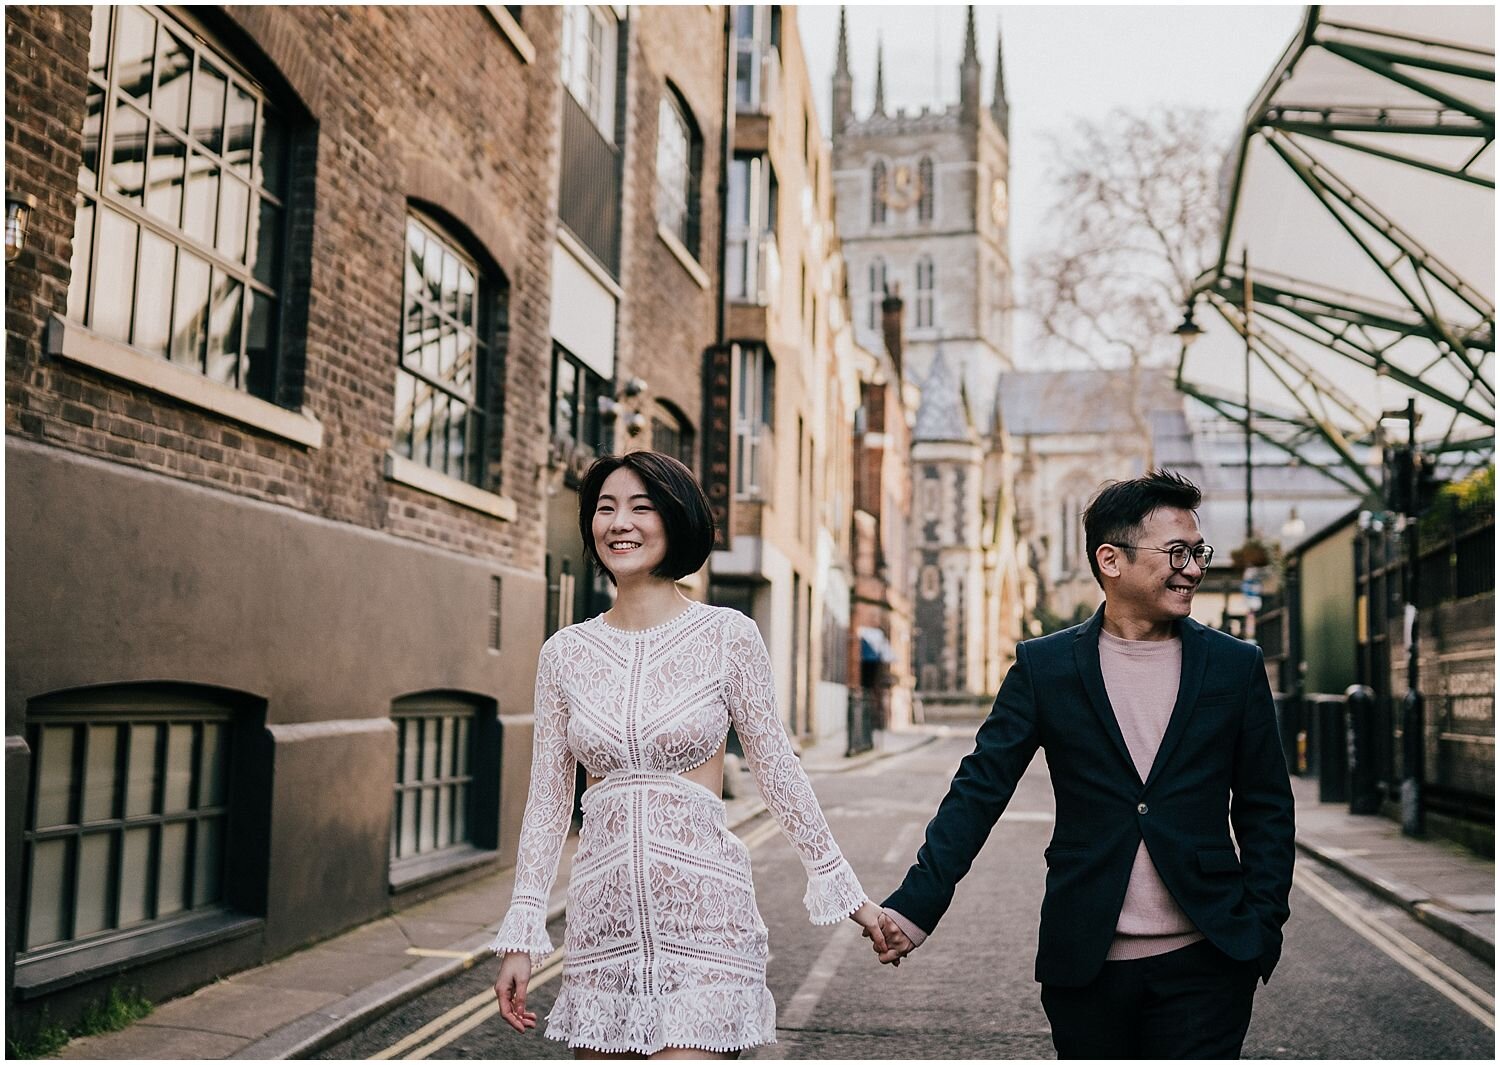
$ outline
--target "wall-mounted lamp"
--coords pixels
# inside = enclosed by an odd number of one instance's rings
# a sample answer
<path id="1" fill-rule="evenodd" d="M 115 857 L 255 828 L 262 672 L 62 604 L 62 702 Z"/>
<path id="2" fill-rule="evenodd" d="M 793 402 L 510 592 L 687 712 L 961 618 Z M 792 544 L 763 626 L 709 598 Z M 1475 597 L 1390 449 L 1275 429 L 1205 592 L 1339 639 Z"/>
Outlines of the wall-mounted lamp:
<path id="1" fill-rule="evenodd" d="M 638 411 L 635 411 L 630 414 L 625 423 L 626 433 L 632 437 L 640 435 L 646 427 L 647 421 L 645 415 Z"/>
<path id="2" fill-rule="evenodd" d="M 24 193 L 7 193 L 6 204 L 5 245 L 5 259 L 7 263 L 15 261 L 21 254 L 25 246 L 30 219 L 37 206 L 37 199 L 32 195 Z"/>

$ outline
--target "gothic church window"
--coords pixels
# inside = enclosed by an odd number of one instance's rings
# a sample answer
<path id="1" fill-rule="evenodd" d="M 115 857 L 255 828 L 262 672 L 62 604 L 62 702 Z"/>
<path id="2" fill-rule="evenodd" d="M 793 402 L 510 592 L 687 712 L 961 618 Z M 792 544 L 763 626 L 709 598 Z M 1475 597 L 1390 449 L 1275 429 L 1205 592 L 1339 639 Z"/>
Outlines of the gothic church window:
<path id="1" fill-rule="evenodd" d="M 925 223 L 932 222 L 934 215 L 934 201 L 935 197 L 934 182 L 934 168 L 932 158 L 925 155 L 920 161 L 918 167 L 919 196 L 918 207 L 919 221 Z"/>
<path id="2" fill-rule="evenodd" d="M 887 198 L 888 194 L 886 166 L 883 160 L 877 160 L 874 164 L 871 175 L 871 223 L 875 225 L 883 225 L 887 219 Z"/>
<path id="3" fill-rule="evenodd" d="M 935 325 L 935 268 L 931 256 L 924 256 L 916 263 L 916 275 L 915 328 L 920 329 L 932 329 Z"/>
<path id="4" fill-rule="evenodd" d="M 884 260 L 877 257 L 869 264 L 869 329 L 874 330 L 880 329 L 882 306 L 886 290 L 887 273 Z"/>

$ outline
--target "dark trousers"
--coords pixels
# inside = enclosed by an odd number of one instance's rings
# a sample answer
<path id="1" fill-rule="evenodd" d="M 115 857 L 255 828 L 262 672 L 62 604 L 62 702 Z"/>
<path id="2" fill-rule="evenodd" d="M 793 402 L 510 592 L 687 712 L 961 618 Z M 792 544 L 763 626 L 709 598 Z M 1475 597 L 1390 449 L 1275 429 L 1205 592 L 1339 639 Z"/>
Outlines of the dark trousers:
<path id="1" fill-rule="evenodd" d="M 1145 1059 L 1238 1059 L 1249 1022 L 1258 969 L 1256 963 L 1234 961 L 1205 939 L 1169 953 L 1136 960 L 1105 962 L 1099 976 L 1086 986 L 1077 988 L 1043 985 L 1041 998 L 1051 1026 L 1054 1045 L 1060 1058 Z"/>

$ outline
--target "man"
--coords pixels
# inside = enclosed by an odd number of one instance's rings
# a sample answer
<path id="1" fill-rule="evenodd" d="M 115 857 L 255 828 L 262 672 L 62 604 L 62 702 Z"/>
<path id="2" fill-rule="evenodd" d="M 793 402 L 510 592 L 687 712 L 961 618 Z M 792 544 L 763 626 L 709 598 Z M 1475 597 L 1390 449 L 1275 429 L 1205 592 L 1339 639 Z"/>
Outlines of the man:
<path id="1" fill-rule="evenodd" d="M 1212 557 L 1196 517 L 1201 491 L 1179 475 L 1155 470 L 1143 478 L 1106 485 L 1083 516 L 1087 550 L 1106 602 L 1088 623 L 1022 644 L 970 754 L 963 759 L 901 887 L 885 901 L 886 962 L 896 962 L 932 933 L 1039 746 L 1045 749 L 1056 805 L 1035 972 L 1060 1058 L 1237 1058 L 1248 1027 L 1256 977 L 1267 981 L 1279 957 L 1294 859 L 1293 804 L 1261 650 L 1198 624 L 1189 617 L 1193 595 Z"/>

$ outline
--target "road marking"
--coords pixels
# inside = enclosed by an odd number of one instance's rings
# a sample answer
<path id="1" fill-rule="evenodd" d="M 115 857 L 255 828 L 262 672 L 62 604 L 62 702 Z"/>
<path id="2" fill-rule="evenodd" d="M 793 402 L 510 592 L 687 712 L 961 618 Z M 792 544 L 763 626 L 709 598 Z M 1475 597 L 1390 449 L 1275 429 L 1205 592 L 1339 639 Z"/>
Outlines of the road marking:
<path id="1" fill-rule="evenodd" d="M 741 838 L 747 849 L 752 850 L 768 840 L 780 834 L 780 826 L 773 818 L 753 829 Z"/>
<path id="2" fill-rule="evenodd" d="M 466 958 L 470 956 L 470 952 L 429 948 L 408 947 L 404 952 L 408 955 L 419 957 L 456 959 L 454 958 Z"/>
<path id="3" fill-rule="evenodd" d="M 449 1044 L 481 1023 L 491 1015 L 499 1016 L 494 989 L 488 989 L 472 997 L 383 1050 L 373 1055 L 369 1060 L 386 1060 L 400 1058 L 407 1060 L 421 1060 Z M 562 970 L 562 950 L 554 951 L 528 981 L 528 993 L 557 976 Z M 429 1044 L 419 1047 L 423 1040 L 440 1032 L 444 1033 Z M 445 1032 L 443 1030 L 456 1022 L 457 1026 Z M 414 1047 L 418 1048 L 410 1054 L 405 1053 Z"/>
<path id="4" fill-rule="evenodd" d="M 915 837 L 922 829 L 922 824 L 915 822 L 908 822 L 897 834 L 888 850 L 881 860 L 886 863 L 895 863 L 912 854 Z"/>
<path id="5" fill-rule="evenodd" d="M 1402 934 L 1373 919 L 1350 902 L 1330 884 L 1300 865 L 1294 871 L 1294 882 L 1334 916 L 1429 986 L 1495 1031 L 1494 996 L 1477 985 Z"/>
<path id="6" fill-rule="evenodd" d="M 795 1045 L 795 1040 L 783 1038 L 782 1032 L 802 1028 L 808 1023 L 828 985 L 851 948 L 863 941 L 855 925 L 839 924 L 785 1009 L 778 1011 L 778 1042 L 757 1057 L 776 1059 L 784 1059 L 789 1048 Z"/>

